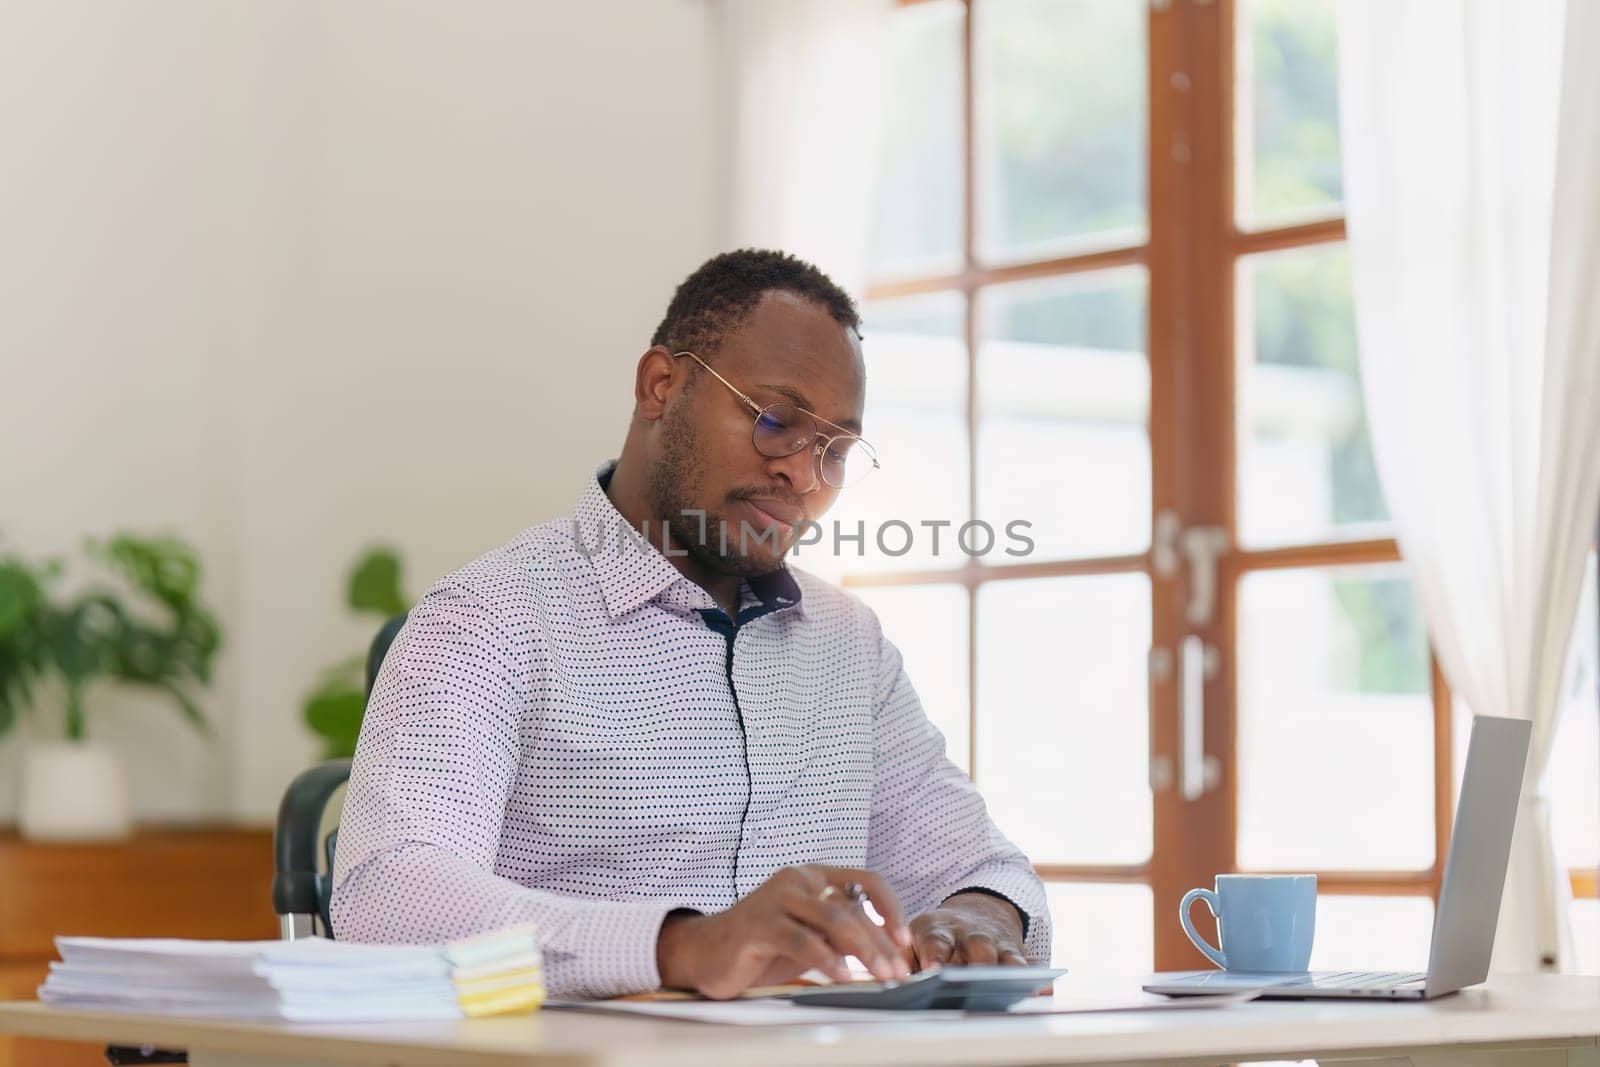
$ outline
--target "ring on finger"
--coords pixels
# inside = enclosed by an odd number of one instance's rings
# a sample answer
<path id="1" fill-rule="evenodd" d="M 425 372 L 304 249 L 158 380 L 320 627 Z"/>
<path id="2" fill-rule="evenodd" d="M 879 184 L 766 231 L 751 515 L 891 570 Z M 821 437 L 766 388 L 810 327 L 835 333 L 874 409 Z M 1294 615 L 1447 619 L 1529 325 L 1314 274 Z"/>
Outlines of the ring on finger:
<path id="1" fill-rule="evenodd" d="M 824 887 L 816 898 L 820 901 L 827 901 L 837 894 L 841 893 L 851 901 L 859 902 L 866 898 L 865 891 L 861 884 L 856 882 L 851 882 L 841 889 L 840 887 L 830 884 Z"/>

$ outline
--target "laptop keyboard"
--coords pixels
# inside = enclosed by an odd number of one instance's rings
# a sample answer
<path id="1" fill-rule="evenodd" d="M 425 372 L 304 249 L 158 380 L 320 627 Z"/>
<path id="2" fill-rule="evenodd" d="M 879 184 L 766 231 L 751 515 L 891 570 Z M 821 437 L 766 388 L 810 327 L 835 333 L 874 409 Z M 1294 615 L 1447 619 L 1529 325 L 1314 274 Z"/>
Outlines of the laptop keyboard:
<path id="1" fill-rule="evenodd" d="M 1352 972 L 1320 973 L 1302 976 L 1280 984 L 1285 987 L 1308 986 L 1322 988 L 1390 988 L 1405 984 L 1424 981 L 1427 975 L 1420 973 L 1350 971 Z"/>

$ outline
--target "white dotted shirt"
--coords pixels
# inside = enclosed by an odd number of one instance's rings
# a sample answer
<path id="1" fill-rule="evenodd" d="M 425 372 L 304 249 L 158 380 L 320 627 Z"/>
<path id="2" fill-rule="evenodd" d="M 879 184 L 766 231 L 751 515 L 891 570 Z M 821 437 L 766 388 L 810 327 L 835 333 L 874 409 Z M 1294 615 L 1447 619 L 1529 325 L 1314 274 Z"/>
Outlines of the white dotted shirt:
<path id="1" fill-rule="evenodd" d="M 724 910 L 784 866 L 808 862 L 872 869 L 887 878 L 912 916 L 964 889 L 983 889 L 1013 902 L 1026 918 L 1025 952 L 1036 962 L 1050 958 L 1050 925 L 1043 888 L 1024 855 L 996 829 L 972 783 L 948 758 L 876 616 L 858 598 L 790 568 L 745 583 L 737 625 L 657 550 L 612 536 L 624 523 L 604 492 L 610 464 L 586 485 L 573 517 L 536 526 L 435 584 L 415 607 L 386 657 L 363 722 L 340 828 L 331 909 L 335 936 L 356 941 L 439 942 L 531 919 L 541 930 L 553 996 L 610 996 L 657 987 L 656 936 L 669 910 Z"/>

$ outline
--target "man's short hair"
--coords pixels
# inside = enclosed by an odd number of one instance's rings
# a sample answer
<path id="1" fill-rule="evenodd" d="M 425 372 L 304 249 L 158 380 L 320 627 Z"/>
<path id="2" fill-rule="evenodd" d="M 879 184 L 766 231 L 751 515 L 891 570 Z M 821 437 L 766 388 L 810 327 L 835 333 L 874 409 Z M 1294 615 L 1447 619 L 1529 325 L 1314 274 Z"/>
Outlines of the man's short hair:
<path id="1" fill-rule="evenodd" d="M 675 352 L 688 350 L 707 358 L 716 351 L 725 335 L 746 323 L 765 292 L 776 290 L 792 293 L 821 307 L 837 322 L 860 336 L 860 318 L 852 298 L 815 266 L 788 253 L 773 250 L 743 249 L 717 255 L 703 264 L 678 286 L 663 318 L 651 339 L 651 344 L 664 346 Z"/>

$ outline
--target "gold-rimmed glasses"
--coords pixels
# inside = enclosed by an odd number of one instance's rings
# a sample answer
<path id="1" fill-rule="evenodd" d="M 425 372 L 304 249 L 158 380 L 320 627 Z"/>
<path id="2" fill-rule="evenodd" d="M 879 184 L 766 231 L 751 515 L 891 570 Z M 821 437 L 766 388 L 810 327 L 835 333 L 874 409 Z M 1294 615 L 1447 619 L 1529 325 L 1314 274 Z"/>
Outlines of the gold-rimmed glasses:
<path id="1" fill-rule="evenodd" d="M 842 489 L 858 483 L 880 466 L 875 450 L 861 437 L 795 404 L 783 402 L 762 406 L 736 387 L 692 351 L 674 352 L 674 358 L 688 356 L 731 391 L 752 412 L 755 422 L 751 437 L 757 452 L 772 459 L 794 455 L 810 447 L 823 481 L 832 488 Z M 823 435 L 818 424 L 839 432 Z"/>

